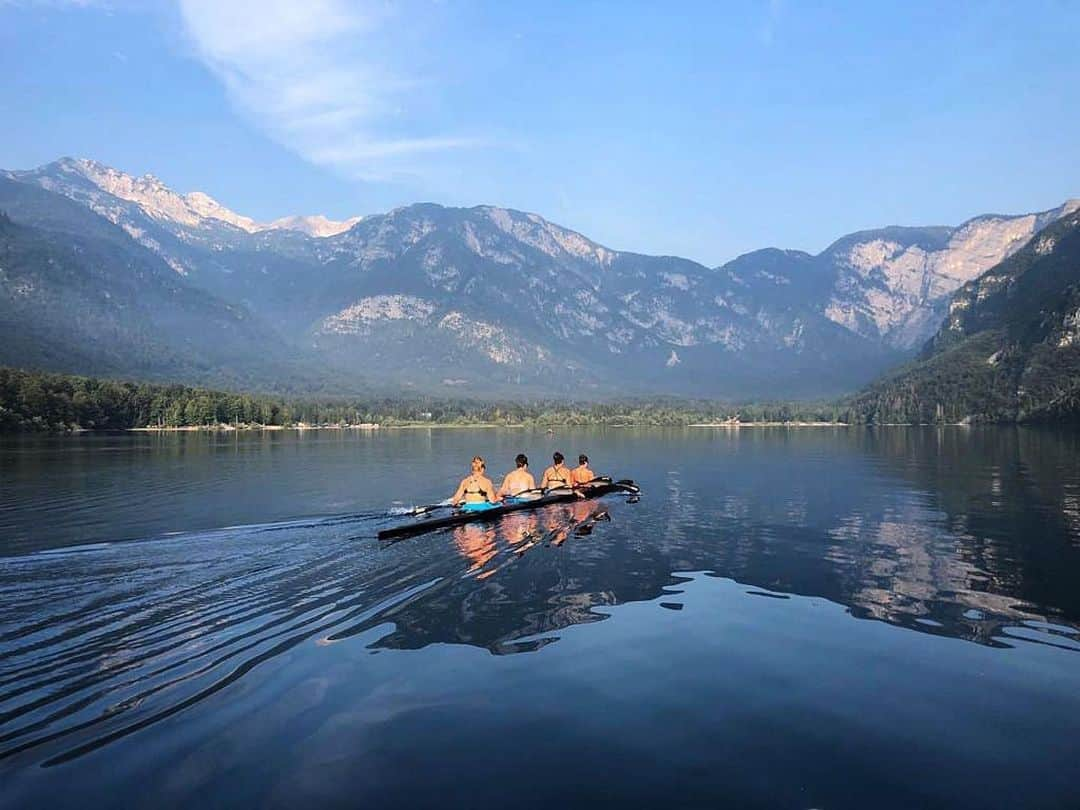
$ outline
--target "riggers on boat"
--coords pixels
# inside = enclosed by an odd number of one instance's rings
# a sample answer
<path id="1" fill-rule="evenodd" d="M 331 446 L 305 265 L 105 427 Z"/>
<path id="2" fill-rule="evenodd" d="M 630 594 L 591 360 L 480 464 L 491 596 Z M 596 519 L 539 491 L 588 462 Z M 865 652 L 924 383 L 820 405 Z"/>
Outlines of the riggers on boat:
<path id="1" fill-rule="evenodd" d="M 635 497 L 640 494 L 640 488 L 630 479 L 615 481 L 608 479 L 598 479 L 593 483 L 579 491 L 565 489 L 554 490 L 535 499 L 509 499 L 501 504 L 469 504 L 449 515 L 425 519 L 378 531 L 379 541 L 398 539 L 471 522 L 487 522 L 496 520 L 508 513 L 541 508 L 548 505 L 577 501 L 583 497 L 591 499 L 618 492 Z M 481 506 L 485 508 L 467 508 L 471 506 Z"/>

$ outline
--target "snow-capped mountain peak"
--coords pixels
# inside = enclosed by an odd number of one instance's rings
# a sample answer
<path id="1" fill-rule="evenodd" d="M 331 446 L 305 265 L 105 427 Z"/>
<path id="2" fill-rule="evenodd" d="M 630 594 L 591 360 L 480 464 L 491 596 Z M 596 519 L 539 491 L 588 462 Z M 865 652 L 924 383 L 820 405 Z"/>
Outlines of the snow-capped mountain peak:
<path id="1" fill-rule="evenodd" d="M 41 185 L 77 199 L 86 195 L 77 193 L 64 182 L 65 175 L 85 181 L 99 191 L 138 206 L 147 215 L 160 222 L 188 228 L 205 228 L 225 224 L 251 234 L 269 230 L 294 230 L 316 237 L 331 236 L 347 230 L 359 221 L 360 216 L 341 221 L 331 220 L 322 215 L 308 216 L 288 216 L 267 223 L 236 213 L 204 192 L 198 191 L 182 194 L 175 191 L 153 174 L 134 176 L 87 158 L 63 158 L 49 167 L 43 167 L 33 172 L 42 176 Z M 97 209 L 109 208 L 107 202 L 99 199 Z M 98 212 L 107 215 L 105 209 Z"/>
<path id="2" fill-rule="evenodd" d="M 362 217 L 356 216 L 340 221 L 331 220 L 323 214 L 305 216 L 298 215 L 282 217 L 271 222 L 264 228 L 299 231 L 313 237 L 322 238 L 336 235 L 345 232 L 361 221 Z"/>
<path id="3" fill-rule="evenodd" d="M 187 207 L 202 219 L 215 219 L 235 226 L 250 233 L 262 230 L 266 227 L 248 217 L 237 214 L 219 203 L 208 195 L 202 192 L 191 192 L 183 197 Z"/>
<path id="4" fill-rule="evenodd" d="M 147 214 L 155 219 L 190 227 L 202 227 L 211 224 L 210 220 L 226 223 L 249 233 L 253 233 L 264 228 L 253 219 L 237 214 L 202 192 L 194 192 L 184 195 L 175 192 L 152 173 L 137 177 L 88 159 L 63 158 L 56 165 L 61 172 L 79 176 L 109 195 L 136 204 Z"/>

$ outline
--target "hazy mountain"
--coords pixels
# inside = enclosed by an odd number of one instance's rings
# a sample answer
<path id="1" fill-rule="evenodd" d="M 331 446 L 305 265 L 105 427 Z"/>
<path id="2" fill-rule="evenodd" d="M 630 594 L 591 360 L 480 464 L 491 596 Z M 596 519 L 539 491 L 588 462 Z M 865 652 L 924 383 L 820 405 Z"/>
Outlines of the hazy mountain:
<path id="1" fill-rule="evenodd" d="M 852 335 L 793 297 L 775 296 L 770 300 L 727 288 L 727 276 L 688 260 L 613 251 L 532 214 L 484 206 L 466 209 L 417 204 L 365 220 L 346 233 L 325 241 L 325 266 L 304 303 L 321 316 L 310 331 L 316 344 L 344 363 L 378 367 L 380 373 L 417 374 L 442 379 L 564 387 L 570 381 L 570 393 L 589 394 L 606 390 L 767 396 L 775 392 L 804 395 L 828 390 L 839 391 L 881 367 L 883 349 Z M 414 351 L 406 365 L 401 363 L 403 344 Z"/>
<path id="2" fill-rule="evenodd" d="M 883 421 L 1023 420 L 1080 417 L 1080 210 L 1049 224 L 1016 253 L 959 290 L 948 307 L 947 320 L 924 348 L 917 361 L 874 385 L 857 399 L 860 409 Z"/>
<path id="3" fill-rule="evenodd" d="M 288 334 L 293 330 L 290 299 L 298 286 L 319 269 L 316 247 L 321 240 L 311 238 L 301 231 L 259 225 L 216 204 L 196 210 L 188 205 L 189 198 L 202 196 L 176 194 L 150 175 L 138 179 L 91 161 L 66 158 L 31 171 L 7 173 L 11 179 L 48 190 L 73 200 L 124 232 L 132 240 L 156 254 L 190 285 L 207 291 L 219 298 L 244 307 Z M 29 215 L 20 207 L 7 207 L 13 220 L 22 221 Z M 270 283 L 251 284 L 251 279 L 272 279 Z M 200 214 L 198 210 L 214 212 L 213 216 Z M 40 211 L 31 216 L 45 216 Z"/>
<path id="4" fill-rule="evenodd" d="M 8 173 L 9 179 L 74 200 L 112 228 L 109 239 L 123 236 L 161 258 L 184 284 L 243 312 L 277 337 L 267 348 L 340 369 L 342 381 L 362 375 L 424 390 L 509 395 L 589 395 L 665 393 L 711 396 L 804 397 L 849 391 L 909 354 L 939 323 L 951 292 L 1020 247 L 1035 229 L 1071 208 L 1018 217 L 982 217 L 956 228 L 890 228 L 846 236 L 818 255 L 773 249 L 753 252 L 714 269 L 677 257 L 648 256 L 612 250 L 533 214 L 492 207 L 449 208 L 425 203 L 339 224 L 320 217 L 289 217 L 266 225 L 235 213 L 201 193 L 177 194 L 151 175 L 137 178 L 88 160 L 64 159 L 31 171 Z M 38 226 L 50 214 L 22 201 L 6 205 L 13 221 Z M 82 222 L 60 231 L 73 235 L 101 227 Z"/>
<path id="5" fill-rule="evenodd" d="M 228 304 L 190 285 L 157 255 L 129 238 L 122 230 L 70 200 L 36 187 L 0 177 L 0 211 L 18 211 L 23 222 L 0 215 L 0 363 L 84 373 L 129 375 L 149 379 L 187 379 L 239 387 L 325 389 L 328 375 L 240 306 Z M 350 381 L 348 387 L 358 391 L 358 381 Z"/>

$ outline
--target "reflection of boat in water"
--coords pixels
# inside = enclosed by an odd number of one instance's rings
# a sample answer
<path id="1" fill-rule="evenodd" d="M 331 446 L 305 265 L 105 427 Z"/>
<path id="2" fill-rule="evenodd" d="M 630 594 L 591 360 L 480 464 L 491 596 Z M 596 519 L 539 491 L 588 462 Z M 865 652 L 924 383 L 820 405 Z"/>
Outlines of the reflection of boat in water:
<path id="1" fill-rule="evenodd" d="M 585 536 L 591 533 L 596 523 L 610 519 L 607 509 L 594 501 L 581 500 L 571 503 L 550 507 L 541 514 L 530 512 L 509 515 L 496 526 L 489 524 L 466 524 L 453 529 L 455 547 L 470 563 L 467 573 L 475 575 L 479 581 L 490 577 L 506 563 L 482 570 L 499 555 L 500 540 L 505 544 L 505 550 L 514 552 L 517 557 L 537 545 L 561 546 L 570 536 Z"/>

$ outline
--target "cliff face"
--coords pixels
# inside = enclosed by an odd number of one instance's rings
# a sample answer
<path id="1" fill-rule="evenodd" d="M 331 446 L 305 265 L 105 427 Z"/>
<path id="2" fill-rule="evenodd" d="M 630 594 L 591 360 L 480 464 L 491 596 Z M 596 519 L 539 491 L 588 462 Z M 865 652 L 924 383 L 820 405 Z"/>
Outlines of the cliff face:
<path id="1" fill-rule="evenodd" d="M 864 336 L 880 338 L 900 349 L 920 346 L 937 330 L 953 293 L 1024 246 L 1038 230 L 1080 208 L 1080 200 L 1073 200 L 1054 210 L 1014 217 L 981 216 L 953 229 L 890 229 L 843 241 L 824 252 L 836 269 L 836 283 L 825 309 L 829 318 Z"/>
<path id="2" fill-rule="evenodd" d="M 1020 250 L 959 290 L 950 303 L 946 321 L 927 344 L 916 363 L 877 383 L 857 398 L 860 408 L 879 421 L 925 421 L 1076 419 L 1080 414 L 1080 211 L 1074 211 L 1044 228 Z"/>

